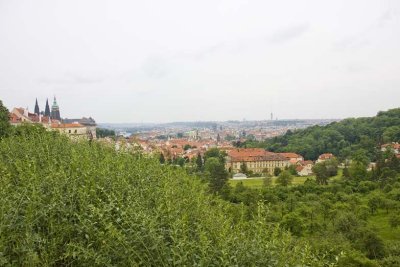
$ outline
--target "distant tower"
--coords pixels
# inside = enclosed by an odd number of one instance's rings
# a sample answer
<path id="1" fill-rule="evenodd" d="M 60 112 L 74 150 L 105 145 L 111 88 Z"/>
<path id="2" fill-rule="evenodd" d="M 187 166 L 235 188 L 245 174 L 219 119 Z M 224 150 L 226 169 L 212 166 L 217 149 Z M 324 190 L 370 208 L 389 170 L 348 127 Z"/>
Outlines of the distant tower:
<path id="1" fill-rule="evenodd" d="M 56 97 L 54 97 L 54 99 L 51 111 L 51 117 L 52 119 L 61 120 L 60 114 L 59 107 L 56 101 Z"/>
<path id="2" fill-rule="evenodd" d="M 35 114 L 39 115 L 40 113 L 38 102 L 36 97 L 36 99 L 34 111 Z"/>
<path id="3" fill-rule="evenodd" d="M 51 116 L 50 111 L 48 100 L 47 98 L 46 103 L 44 116 L 50 117 Z"/>
<path id="4" fill-rule="evenodd" d="M 271 122 L 273 119 L 273 113 L 271 113 Z"/>

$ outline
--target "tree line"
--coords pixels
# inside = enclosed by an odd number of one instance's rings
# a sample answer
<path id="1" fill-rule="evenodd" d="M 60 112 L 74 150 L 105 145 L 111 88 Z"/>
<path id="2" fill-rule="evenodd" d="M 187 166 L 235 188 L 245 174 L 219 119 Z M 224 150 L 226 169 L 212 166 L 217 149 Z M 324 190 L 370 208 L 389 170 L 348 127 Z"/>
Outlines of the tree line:
<path id="1" fill-rule="evenodd" d="M 303 129 L 293 131 L 289 130 L 286 134 L 263 141 L 250 141 L 235 143 L 235 145 L 242 147 L 261 147 L 274 152 L 294 152 L 303 155 L 305 159 L 316 160 L 320 154 L 327 153 L 332 153 L 340 159 L 350 158 L 355 151 L 363 150 L 370 160 L 375 161 L 376 149 L 385 143 L 394 142 L 400 142 L 400 107 L 379 113 L 375 117 L 355 118 L 351 118 L 329 124 L 325 126 L 314 126 Z"/>

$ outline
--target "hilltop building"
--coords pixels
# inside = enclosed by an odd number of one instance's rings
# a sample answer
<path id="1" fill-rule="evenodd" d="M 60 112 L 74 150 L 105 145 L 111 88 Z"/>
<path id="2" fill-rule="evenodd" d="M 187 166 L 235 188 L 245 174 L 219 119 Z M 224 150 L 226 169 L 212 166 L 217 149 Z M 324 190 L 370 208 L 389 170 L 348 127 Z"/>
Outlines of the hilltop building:
<path id="1" fill-rule="evenodd" d="M 323 162 L 327 160 L 330 160 L 334 158 L 334 155 L 331 153 L 323 153 L 325 154 L 321 154 L 318 158 L 316 162 L 319 163 Z"/>
<path id="2" fill-rule="evenodd" d="M 97 126 L 96 122 L 93 118 L 89 117 L 89 118 L 84 117 L 80 119 L 68 119 L 66 118 L 62 120 L 62 122 L 68 124 L 72 124 L 77 123 L 85 127 L 90 140 L 91 139 L 96 138 L 96 126 Z"/>
<path id="3" fill-rule="evenodd" d="M 288 159 L 291 164 L 296 164 L 300 162 L 303 162 L 304 160 L 304 158 L 300 155 L 299 155 L 295 153 L 290 152 L 286 153 L 277 153 L 283 156 L 287 159 Z"/>
<path id="4" fill-rule="evenodd" d="M 55 97 L 53 103 L 50 113 L 49 103 L 47 98 L 46 103 L 45 112 L 40 112 L 40 111 L 37 99 L 36 98 L 34 113 L 30 113 L 28 109 L 20 108 L 15 108 L 10 112 L 9 116 L 9 120 L 12 125 L 18 125 L 22 123 L 39 123 L 43 125 L 46 129 L 50 130 L 54 130 L 67 135 L 74 139 L 88 139 L 90 140 L 96 138 L 96 123 L 94 119 L 90 117 L 86 118 L 84 117 L 80 119 L 62 119 L 60 115 L 60 110 Z"/>
<path id="5" fill-rule="evenodd" d="M 90 139 L 88 135 L 87 128 L 83 125 L 79 123 L 52 123 L 51 125 L 51 129 L 59 132 L 63 134 L 66 134 L 73 139 L 77 140 L 78 139 Z"/>

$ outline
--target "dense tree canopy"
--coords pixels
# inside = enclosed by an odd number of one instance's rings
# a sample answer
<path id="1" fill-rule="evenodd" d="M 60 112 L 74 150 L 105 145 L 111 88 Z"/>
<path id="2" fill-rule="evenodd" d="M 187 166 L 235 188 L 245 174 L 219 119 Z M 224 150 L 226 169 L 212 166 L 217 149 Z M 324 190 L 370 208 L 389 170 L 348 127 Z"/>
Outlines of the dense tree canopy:
<path id="1" fill-rule="evenodd" d="M 115 131 L 113 130 L 108 129 L 104 128 L 96 128 L 96 133 L 97 137 L 101 138 L 108 137 L 115 137 Z"/>
<path id="2" fill-rule="evenodd" d="M 369 159 L 375 160 L 375 151 L 378 146 L 385 142 L 400 142 L 400 108 L 389 110 L 385 112 L 379 112 L 376 117 L 360 118 L 351 118 L 332 123 L 326 126 L 315 126 L 300 130 L 293 131 L 288 131 L 285 135 L 272 138 L 263 142 L 249 141 L 240 144 L 241 146 L 254 147 L 263 147 L 271 151 L 282 152 L 295 152 L 301 154 L 307 159 L 316 160 L 321 153 L 332 153 L 342 159 L 347 157 L 351 157 L 352 153 L 360 149 L 365 150 Z"/>

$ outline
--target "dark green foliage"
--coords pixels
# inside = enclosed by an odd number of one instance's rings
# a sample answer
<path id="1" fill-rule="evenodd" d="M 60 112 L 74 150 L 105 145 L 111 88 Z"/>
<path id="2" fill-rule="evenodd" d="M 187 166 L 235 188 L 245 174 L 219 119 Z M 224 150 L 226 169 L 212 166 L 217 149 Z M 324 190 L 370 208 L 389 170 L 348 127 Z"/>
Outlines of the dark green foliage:
<path id="1" fill-rule="evenodd" d="M 203 168 L 203 161 L 202 157 L 200 153 L 199 152 L 196 158 L 196 163 L 198 171 L 201 171 Z"/>
<path id="2" fill-rule="evenodd" d="M 282 172 L 281 168 L 277 167 L 275 167 L 274 170 L 274 176 L 280 176 L 278 175 Z"/>
<path id="3" fill-rule="evenodd" d="M 185 158 L 179 157 L 177 160 L 177 164 L 182 167 L 184 166 L 186 162 Z"/>
<path id="4" fill-rule="evenodd" d="M 326 126 L 315 126 L 292 132 L 288 131 L 285 135 L 272 138 L 263 142 L 253 141 L 240 144 L 243 147 L 261 147 L 271 151 L 282 152 L 295 152 L 301 154 L 307 159 L 316 160 L 320 154 L 330 152 L 342 159 L 350 157 L 353 151 L 363 149 L 370 160 L 375 160 L 375 153 L 376 147 L 382 144 L 382 142 L 390 142 L 399 141 L 400 131 L 400 108 L 389 110 L 385 112 L 379 112 L 377 116 L 369 118 L 352 118 L 332 123 Z"/>
<path id="5" fill-rule="evenodd" d="M 242 185 L 231 192 L 230 201 L 243 204 L 249 209 L 245 216 L 250 217 L 257 213 L 256 204 L 260 202 L 266 203 L 270 211 L 267 219 L 269 223 L 279 224 L 282 229 L 286 229 L 298 237 L 316 244 L 321 249 L 328 246 L 332 250 L 343 254 L 339 261 L 339 266 L 378 266 L 382 262 L 395 262 L 400 255 L 400 247 L 395 251 L 389 250 L 390 246 L 381 234 L 383 228 L 396 234 L 400 223 L 397 215 L 400 207 L 400 186 L 398 173 L 395 172 L 397 178 L 388 182 L 383 187 L 379 181 L 369 180 L 358 181 L 353 179 L 332 180 L 328 185 L 318 185 L 315 180 L 309 179 L 302 185 L 283 187 L 263 187 L 257 190 L 246 187 Z M 374 221 L 379 217 L 379 225 Z M 369 172 L 366 179 L 372 177 Z M 399 237 L 389 237 L 397 240 Z M 379 227 L 379 231 L 373 227 Z"/>
<path id="6" fill-rule="evenodd" d="M 165 157 L 163 153 L 160 153 L 159 158 L 159 162 L 162 164 L 166 163 L 165 162 Z"/>
<path id="7" fill-rule="evenodd" d="M 400 142 L 400 126 L 393 126 L 386 128 L 386 129 L 383 134 L 383 141 L 387 143 L 392 142 Z"/>
<path id="8" fill-rule="evenodd" d="M 240 172 L 244 174 L 248 174 L 248 170 L 247 165 L 245 162 L 242 162 L 240 166 Z"/>
<path id="9" fill-rule="evenodd" d="M 297 175 L 296 167 L 297 166 L 292 164 L 287 167 L 284 167 L 286 168 L 284 169 L 289 171 L 291 175 Z"/>
<path id="10" fill-rule="evenodd" d="M 236 139 L 234 136 L 227 134 L 229 135 L 226 135 L 224 139 L 227 141 L 232 141 Z"/>
<path id="11" fill-rule="evenodd" d="M 383 242 L 383 240 L 377 236 L 376 232 L 370 229 L 364 229 L 361 236 L 361 241 L 363 248 L 366 252 L 366 256 L 371 259 L 376 259 L 376 258 L 380 259 L 384 257 L 385 253 L 385 248 Z"/>
<path id="12" fill-rule="evenodd" d="M 111 137 L 115 137 L 115 131 L 113 130 L 102 128 L 96 128 L 96 135 L 98 138 Z"/>
<path id="13" fill-rule="evenodd" d="M 207 193 L 201 181 L 187 175 L 183 169 L 159 164 L 158 159 L 148 159 L 142 155 L 115 151 L 95 142 L 90 145 L 86 142 L 72 143 L 66 138 L 39 128 L 26 126 L 17 129 L 17 135 L 0 140 L 0 265 L 5 266 L 334 266 L 336 253 L 330 254 L 312 249 L 307 242 L 295 240 L 278 228 L 268 224 L 270 210 L 261 203 L 257 204 L 257 213 L 247 217 L 245 207 L 229 204 Z M 220 163 L 218 159 L 209 158 L 207 170 L 211 171 Z"/>
<path id="14" fill-rule="evenodd" d="M 220 161 L 219 159 L 215 157 L 210 157 L 212 158 L 208 158 L 205 164 L 206 177 L 208 178 L 210 189 L 212 193 L 220 192 L 225 185 L 226 185 L 228 178 L 228 174 L 225 169 L 224 165 Z"/>
<path id="15" fill-rule="evenodd" d="M 11 126 L 9 122 L 9 113 L 8 109 L 4 106 L 1 100 L 0 101 L 0 139 L 3 137 L 7 136 L 10 134 L 11 130 Z"/>
<path id="16" fill-rule="evenodd" d="M 280 173 L 276 181 L 279 185 L 284 186 L 292 185 L 291 184 L 293 180 L 293 176 L 290 173 L 289 171 L 284 171 Z"/>
<path id="17" fill-rule="evenodd" d="M 395 228 L 400 226 L 400 215 L 398 214 L 392 214 L 389 218 L 389 223 L 391 227 Z"/>
<path id="18" fill-rule="evenodd" d="M 217 148 L 212 148 L 208 150 L 207 150 L 205 154 L 204 155 L 204 160 L 205 162 L 209 159 L 207 158 L 216 158 L 223 164 L 225 163 L 225 159 L 226 153 L 223 151 L 221 151 Z"/>
<path id="19" fill-rule="evenodd" d="M 338 163 L 336 159 L 330 159 L 332 160 L 327 160 L 323 162 L 317 163 L 314 165 L 312 169 L 313 173 L 315 173 L 316 177 L 316 182 L 319 184 L 323 185 L 327 185 L 328 184 L 328 180 L 329 178 L 337 175 L 338 169 Z"/>
<path id="20" fill-rule="evenodd" d="M 303 223 L 301 218 L 302 217 L 294 213 L 288 213 L 288 214 L 284 216 L 281 222 L 281 226 L 285 229 L 289 230 L 292 233 L 297 236 L 301 236 L 303 229 Z"/>

